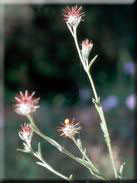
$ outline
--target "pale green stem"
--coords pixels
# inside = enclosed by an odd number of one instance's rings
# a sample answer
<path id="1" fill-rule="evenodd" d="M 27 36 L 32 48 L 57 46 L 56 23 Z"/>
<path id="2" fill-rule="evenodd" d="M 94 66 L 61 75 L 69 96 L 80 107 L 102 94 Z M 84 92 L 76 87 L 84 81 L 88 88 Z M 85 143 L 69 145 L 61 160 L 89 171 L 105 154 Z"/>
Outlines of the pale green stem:
<path id="1" fill-rule="evenodd" d="M 88 71 L 86 72 L 90 81 L 93 92 L 94 96 L 96 100 L 97 101 L 98 101 L 98 97 L 97 94 L 94 83 L 91 76 L 89 72 Z"/>
<path id="2" fill-rule="evenodd" d="M 69 152 L 59 144 L 55 141 L 49 137 L 45 135 L 41 132 L 40 131 L 36 126 L 33 119 L 31 115 L 29 115 L 28 118 L 32 126 L 33 131 L 40 136 L 45 140 L 47 141 L 51 144 L 59 149 L 59 150 L 67 155 L 73 159 L 76 159 L 76 157 Z"/>
<path id="3" fill-rule="evenodd" d="M 72 139 L 73 141 L 76 145 L 82 154 L 84 158 L 88 159 L 86 160 L 89 161 L 91 163 L 90 159 L 88 157 L 84 151 L 82 147 L 82 143 L 80 148 L 80 146 L 79 146 L 75 138 Z M 97 169 L 97 171 L 98 171 L 98 170 Z"/>
<path id="4" fill-rule="evenodd" d="M 41 161 L 44 165 L 43 166 L 50 171 L 60 177 L 64 179 L 69 181 L 70 180 L 69 177 L 67 177 L 60 173 L 54 169 L 44 160 L 42 156 L 40 157 L 42 158 L 39 158 L 32 148 L 31 146 L 31 152 L 30 153 L 38 159 L 40 160 L 38 161 Z"/>
<path id="5" fill-rule="evenodd" d="M 90 62 L 88 66 L 88 67 L 89 72 L 92 65 L 95 61 L 98 56 L 97 54 Z"/>
<path id="6" fill-rule="evenodd" d="M 102 108 L 99 101 L 98 100 L 98 98 L 94 83 L 93 82 L 93 81 L 89 72 L 87 72 L 87 74 L 89 78 L 91 85 L 91 86 L 93 90 L 94 96 L 96 100 L 97 101 L 98 101 L 99 102 L 99 106 L 95 106 L 99 109 L 98 112 L 100 117 L 103 124 L 104 124 L 106 132 L 105 140 L 107 145 L 110 156 L 110 157 L 112 164 L 113 169 L 115 177 L 116 178 L 117 178 L 117 174 L 115 165 L 113 155 L 111 144 L 110 138 L 108 130 L 105 119 L 103 110 L 102 109 Z"/>
<path id="7" fill-rule="evenodd" d="M 105 180 L 105 177 L 101 175 L 101 174 L 97 168 L 95 167 L 86 154 L 86 151 L 85 153 L 82 147 L 82 143 L 80 148 L 80 146 L 79 146 L 75 138 L 75 137 L 72 139 L 73 141 L 76 145 L 85 159 L 87 159 L 87 160 L 91 166 L 91 169 L 89 169 L 91 173 L 92 174 L 99 178 L 103 180 Z M 91 170 L 92 168 L 96 173 L 96 174 Z"/>
<path id="8" fill-rule="evenodd" d="M 31 115 L 29 114 L 28 113 L 27 118 L 28 118 L 30 122 L 33 127 L 34 129 L 35 127 L 35 130 L 39 131 L 39 130 L 35 124 L 33 119 Z"/>
<path id="9" fill-rule="evenodd" d="M 68 22 L 66 22 L 67 26 L 71 33 L 74 38 L 74 34 L 71 28 L 71 27 Z"/>
<path id="10" fill-rule="evenodd" d="M 29 118 L 28 118 L 32 126 L 33 131 L 40 136 L 45 140 L 47 141 L 54 146 L 60 150 L 60 151 L 68 156 L 73 159 L 79 162 L 80 164 L 81 162 L 81 160 L 80 159 L 76 157 L 72 154 L 69 152 L 63 147 L 55 141 L 47 136 L 45 135 L 41 132 L 40 131 L 36 126 L 32 117 L 33 116 L 29 116 Z M 86 165 L 87 168 L 90 166 Z M 84 163 L 83 165 L 85 166 Z"/>
<path id="11" fill-rule="evenodd" d="M 78 53 L 80 60 L 83 66 L 85 71 L 86 71 L 86 68 L 81 55 L 81 51 L 80 51 L 77 39 L 77 30 L 76 32 L 77 29 L 75 27 L 74 32 L 74 37 L 73 35 L 75 43 Z"/>
<path id="12" fill-rule="evenodd" d="M 61 152 L 65 154 L 71 158 L 78 162 L 87 168 L 91 171 L 90 169 L 90 165 L 89 162 L 85 161 L 81 160 L 83 159 L 78 158 L 72 154 L 59 144 L 54 140 L 45 135 L 41 132 L 40 131 L 35 124 L 33 119 L 31 115 L 29 115 L 27 116 L 31 124 L 33 131 L 40 136 L 45 140 L 47 141 L 54 146 Z M 97 175 L 93 172 L 92 173 L 93 175 L 103 180 L 104 180 L 103 178 Z"/>
<path id="13" fill-rule="evenodd" d="M 95 105 L 97 106 L 99 110 L 97 110 L 101 119 L 101 120 L 104 125 L 106 129 L 105 128 L 106 132 L 105 137 L 105 141 L 107 145 L 110 157 L 112 164 L 113 169 L 115 177 L 116 179 L 117 177 L 117 173 L 114 161 L 112 150 L 111 143 L 107 127 L 104 115 L 102 108 L 100 104 L 99 97 L 98 98 L 94 83 L 93 82 L 92 78 L 89 72 L 89 68 L 87 65 L 87 68 L 84 64 L 81 54 L 77 39 L 77 33 L 75 28 L 74 31 L 74 37 L 73 35 L 75 43 L 79 56 L 81 62 L 82 62 L 84 69 L 86 72 L 90 81 L 93 92 L 96 102 L 97 102 L 99 103 Z M 98 106 L 99 104 L 99 108 Z"/>

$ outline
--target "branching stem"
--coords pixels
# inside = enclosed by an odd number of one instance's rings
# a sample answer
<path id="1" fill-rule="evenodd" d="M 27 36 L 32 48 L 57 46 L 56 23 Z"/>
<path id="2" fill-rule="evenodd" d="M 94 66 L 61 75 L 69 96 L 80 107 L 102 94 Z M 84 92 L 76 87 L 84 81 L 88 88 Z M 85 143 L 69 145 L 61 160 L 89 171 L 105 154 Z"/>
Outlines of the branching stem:
<path id="1" fill-rule="evenodd" d="M 107 126 L 106 121 L 104 115 L 104 113 L 101 106 L 100 102 L 99 98 L 100 99 L 97 94 L 95 86 L 92 78 L 90 73 L 90 69 L 92 64 L 95 60 L 97 58 L 96 56 L 92 63 L 92 60 L 89 65 L 85 64 L 83 59 L 81 53 L 78 43 L 77 36 L 77 29 L 74 29 L 73 36 L 74 40 L 78 53 L 80 60 L 88 76 L 95 99 L 95 106 L 99 115 L 101 120 L 102 126 L 104 126 L 104 130 L 103 130 L 105 141 L 107 145 L 111 161 L 115 177 L 116 179 L 117 177 L 117 173 L 114 160 L 112 151 L 111 142 Z"/>
<path id="2" fill-rule="evenodd" d="M 45 135 L 39 130 L 35 124 L 35 123 L 31 115 L 30 115 L 28 116 L 27 116 L 29 120 L 31 125 L 34 132 L 48 142 L 54 146 L 61 152 L 65 154 L 71 158 L 78 162 L 87 168 L 91 171 L 91 166 L 89 162 L 85 160 L 84 162 L 83 159 L 79 158 L 75 156 L 67 150 L 54 140 L 49 137 Z M 92 174 L 102 180 L 106 180 L 101 176 L 96 174 L 97 173 L 92 172 Z"/>

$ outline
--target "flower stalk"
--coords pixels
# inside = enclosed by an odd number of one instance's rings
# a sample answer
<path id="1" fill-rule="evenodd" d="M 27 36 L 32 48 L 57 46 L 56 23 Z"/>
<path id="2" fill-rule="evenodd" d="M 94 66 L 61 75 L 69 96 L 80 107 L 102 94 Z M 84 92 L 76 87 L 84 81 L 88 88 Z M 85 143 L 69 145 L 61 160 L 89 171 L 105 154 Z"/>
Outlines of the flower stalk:
<path id="1" fill-rule="evenodd" d="M 82 157 L 80 158 L 74 155 L 66 149 L 53 139 L 44 134 L 38 129 L 32 116 L 32 113 L 36 111 L 40 107 L 38 104 L 40 98 L 34 98 L 35 92 L 30 93 L 26 90 L 24 94 L 21 91 L 18 96 L 15 97 L 16 103 L 15 108 L 15 112 L 26 117 L 30 122 L 27 124 L 21 125 L 21 129 L 18 134 L 22 141 L 23 141 L 23 145 L 24 149 L 17 149 L 24 152 L 29 153 L 36 157 L 38 160 L 36 163 L 46 168 L 53 173 L 62 178 L 69 181 L 73 180 L 72 175 L 68 177 L 62 174 L 57 171 L 46 162 L 43 157 L 41 151 L 40 142 L 38 145 L 38 150 L 36 151 L 33 150 L 31 142 L 34 133 L 38 135 L 46 141 L 58 149 L 62 153 L 66 155 L 72 159 L 78 162 L 89 170 L 91 174 L 98 178 L 102 180 L 108 180 L 100 172 L 93 163 L 88 157 L 87 152 L 85 147 L 84 149 L 80 137 L 75 137 L 80 133 L 81 127 L 77 121 L 73 120 L 65 119 L 64 123 L 62 123 L 62 126 L 58 128 L 58 131 L 61 132 L 60 136 L 63 136 L 72 140 L 80 152 Z M 78 43 L 77 32 L 77 28 L 81 21 L 83 16 L 85 16 L 84 12 L 81 13 L 82 7 L 73 6 L 72 8 L 67 7 L 64 11 L 64 19 L 69 30 L 73 36 L 75 45 L 79 56 L 80 62 L 81 62 L 90 82 L 91 87 L 93 92 L 93 96 L 92 101 L 93 102 L 101 120 L 100 125 L 109 153 L 115 178 L 120 178 L 122 180 L 123 170 L 125 163 L 122 164 L 120 168 L 119 173 L 117 173 L 114 159 L 112 149 L 111 142 L 106 122 L 103 110 L 100 101 L 100 97 L 98 97 L 94 82 L 90 73 L 91 68 L 97 57 L 97 55 L 89 62 L 89 56 L 92 49 L 93 45 L 92 41 L 86 39 L 82 42 L 82 46 L 81 50 Z"/>
<path id="2" fill-rule="evenodd" d="M 93 102 L 98 113 L 100 117 L 101 121 L 101 128 L 102 130 L 104 135 L 105 141 L 107 145 L 110 157 L 113 169 L 115 178 L 117 178 L 117 173 L 112 151 L 111 142 L 107 126 L 102 107 L 100 103 L 100 97 L 98 97 L 94 83 L 90 73 L 90 69 L 95 60 L 96 60 L 97 56 L 97 55 L 91 60 L 89 64 L 88 64 L 87 60 L 84 60 L 82 56 L 82 50 L 81 52 L 78 44 L 77 33 L 77 27 L 73 27 L 73 30 L 69 25 L 68 23 L 67 25 L 71 31 L 72 37 L 73 35 L 74 40 L 78 53 L 79 57 L 85 71 L 86 72 L 90 82 L 92 90 L 93 90 L 94 98 L 93 97 Z M 89 52 L 87 56 L 87 57 L 89 56 Z M 89 44 L 91 44 L 90 41 Z"/>
<path id="3" fill-rule="evenodd" d="M 105 180 L 104 175 L 103 177 L 99 171 L 98 171 L 90 160 L 88 162 L 87 160 L 82 158 L 82 159 L 75 156 L 71 153 L 58 143 L 56 141 L 42 133 L 37 127 L 35 124 L 35 123 L 31 115 L 30 114 L 28 118 L 32 127 L 32 129 L 35 133 L 41 137 L 49 143 L 55 147 L 62 153 L 66 155 L 72 159 L 78 162 L 90 170 L 91 174 L 97 177 L 102 180 Z"/>
<path id="4" fill-rule="evenodd" d="M 89 172 L 90 170 L 91 174 L 99 178 L 100 179 L 105 180 L 107 179 L 103 176 L 105 175 L 102 175 L 99 171 L 94 165 L 88 157 L 87 154 L 86 149 L 83 149 L 81 140 L 80 139 L 80 138 L 76 140 L 75 138 L 72 139 L 76 146 L 77 146 L 83 157 L 83 161 L 85 158 L 86 162 L 87 160 L 90 165 Z"/>
<path id="5" fill-rule="evenodd" d="M 65 176 L 57 171 L 46 162 L 42 156 L 41 151 L 40 142 L 38 145 L 38 151 L 36 152 L 34 152 L 32 148 L 31 154 L 35 156 L 39 161 L 36 162 L 37 164 L 42 166 L 46 168 L 53 173 L 58 176 L 64 179 L 69 181 L 72 180 L 72 175 L 71 175 L 68 177 Z"/>

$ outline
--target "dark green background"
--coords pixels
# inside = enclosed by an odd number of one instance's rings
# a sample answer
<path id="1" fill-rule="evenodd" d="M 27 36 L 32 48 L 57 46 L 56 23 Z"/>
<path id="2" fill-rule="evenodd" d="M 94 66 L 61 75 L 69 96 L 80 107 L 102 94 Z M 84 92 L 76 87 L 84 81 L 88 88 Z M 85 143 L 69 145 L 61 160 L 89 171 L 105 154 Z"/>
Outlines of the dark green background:
<path id="1" fill-rule="evenodd" d="M 89 82 L 80 62 L 72 37 L 63 20 L 62 11 L 65 5 L 5 5 L 5 37 L 4 87 L 5 89 L 5 178 L 12 179 L 55 179 L 59 178 L 36 164 L 34 158 L 28 155 L 15 150 L 22 147 L 22 143 L 18 136 L 18 130 L 21 124 L 28 121 L 25 117 L 15 114 L 13 107 L 14 103 L 14 96 L 20 91 L 36 91 L 36 96 L 40 96 L 40 107 L 34 115 L 40 129 L 48 135 L 56 140 L 74 153 L 79 153 L 69 139 L 65 139 L 59 136 L 57 128 L 65 118 L 74 118 L 81 123 L 82 128 L 81 133 L 81 137 L 84 145 L 87 149 L 89 155 L 93 160 L 98 168 L 107 175 L 111 177 L 111 165 L 108 157 L 107 150 L 99 124 L 99 118 L 93 106 L 91 98 L 93 97 Z M 124 174 L 125 179 L 134 179 L 134 110 L 130 110 L 125 103 L 127 97 L 134 93 L 134 74 L 127 74 L 124 70 L 124 65 L 130 61 L 134 63 L 135 57 L 135 41 L 134 22 L 135 24 L 134 10 L 132 5 L 84 5 L 83 10 L 86 15 L 78 28 L 79 45 L 84 39 L 88 38 L 93 41 L 94 45 L 90 57 L 91 58 L 97 54 L 99 56 L 93 66 L 91 72 L 96 85 L 98 94 L 103 102 L 108 96 L 115 96 L 118 100 L 118 105 L 112 109 L 108 110 L 105 114 L 108 126 L 114 149 L 114 155 L 118 155 L 117 166 L 124 161 L 126 162 Z M 59 152 L 54 148 L 39 138 L 34 136 L 33 144 L 35 149 L 38 142 L 41 141 L 43 155 L 48 162 L 61 172 L 68 176 L 72 173 L 76 179 L 81 179 L 92 178 L 88 171 L 80 165 Z"/>

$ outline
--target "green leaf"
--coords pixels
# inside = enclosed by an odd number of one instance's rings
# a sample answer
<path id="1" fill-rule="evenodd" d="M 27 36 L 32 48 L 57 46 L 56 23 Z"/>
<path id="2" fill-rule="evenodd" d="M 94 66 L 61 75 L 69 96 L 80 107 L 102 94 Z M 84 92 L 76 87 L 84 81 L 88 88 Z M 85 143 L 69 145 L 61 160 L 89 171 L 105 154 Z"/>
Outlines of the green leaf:
<path id="1" fill-rule="evenodd" d="M 119 178 L 122 179 L 123 174 L 123 170 L 126 163 L 124 162 L 120 167 L 119 174 Z"/>
<path id="2" fill-rule="evenodd" d="M 38 146 L 38 152 L 41 156 L 41 146 L 39 141 Z"/>

